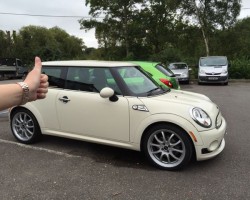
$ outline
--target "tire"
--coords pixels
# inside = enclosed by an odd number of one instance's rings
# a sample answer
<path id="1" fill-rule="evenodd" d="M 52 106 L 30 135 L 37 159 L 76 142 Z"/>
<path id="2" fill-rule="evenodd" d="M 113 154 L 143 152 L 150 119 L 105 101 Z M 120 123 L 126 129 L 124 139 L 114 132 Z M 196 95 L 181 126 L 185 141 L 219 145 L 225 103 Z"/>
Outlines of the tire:
<path id="1" fill-rule="evenodd" d="M 145 155 L 150 162 L 157 167 L 161 169 L 173 171 L 171 170 L 179 170 L 188 164 L 192 156 L 193 150 L 192 144 L 187 133 L 180 128 L 171 124 L 161 124 L 153 127 L 148 130 L 145 134 L 143 138 L 142 145 L 142 149 Z"/>
<path id="2" fill-rule="evenodd" d="M 12 114 L 11 112 L 10 120 L 11 130 L 15 138 L 20 142 L 24 144 L 31 144 L 36 142 L 39 140 L 40 140 L 42 134 L 41 133 L 40 127 L 36 119 L 32 113 L 28 110 L 23 108 L 19 108 L 21 109 L 14 110 Z"/>

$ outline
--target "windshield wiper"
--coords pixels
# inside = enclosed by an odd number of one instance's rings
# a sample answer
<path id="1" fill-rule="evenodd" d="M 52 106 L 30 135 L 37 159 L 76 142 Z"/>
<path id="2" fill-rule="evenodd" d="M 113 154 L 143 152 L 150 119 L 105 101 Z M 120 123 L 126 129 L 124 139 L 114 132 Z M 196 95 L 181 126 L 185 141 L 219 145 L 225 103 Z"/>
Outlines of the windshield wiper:
<path id="1" fill-rule="evenodd" d="M 161 88 L 156 87 L 158 88 L 154 88 L 150 90 L 147 92 L 147 96 L 149 96 L 155 91 Z"/>

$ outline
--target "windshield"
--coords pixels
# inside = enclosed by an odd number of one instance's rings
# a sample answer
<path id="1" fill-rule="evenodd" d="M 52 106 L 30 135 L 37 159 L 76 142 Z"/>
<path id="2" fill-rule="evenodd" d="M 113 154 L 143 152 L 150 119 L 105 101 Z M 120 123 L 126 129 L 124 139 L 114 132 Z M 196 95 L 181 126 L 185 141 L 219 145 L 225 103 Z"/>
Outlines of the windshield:
<path id="1" fill-rule="evenodd" d="M 162 88 L 147 75 L 138 67 L 122 67 L 116 69 L 118 73 L 122 80 L 122 81 L 125 85 L 127 90 L 134 96 L 149 96 L 156 95 L 164 93 L 169 90 L 167 90 Z"/>
<path id="2" fill-rule="evenodd" d="M 156 65 L 156 68 L 160 71 L 167 76 L 173 77 L 174 76 L 175 76 L 173 72 L 168 68 L 165 66 L 161 64 L 157 64 L 159 65 Z"/>
<path id="3" fill-rule="evenodd" d="M 200 66 L 222 66 L 227 65 L 227 61 L 226 57 L 203 57 L 205 58 L 200 58 Z"/>
<path id="4" fill-rule="evenodd" d="M 185 69 L 187 69 L 188 68 L 186 64 L 184 63 L 172 63 L 174 64 L 170 64 L 169 67 L 171 70 Z"/>

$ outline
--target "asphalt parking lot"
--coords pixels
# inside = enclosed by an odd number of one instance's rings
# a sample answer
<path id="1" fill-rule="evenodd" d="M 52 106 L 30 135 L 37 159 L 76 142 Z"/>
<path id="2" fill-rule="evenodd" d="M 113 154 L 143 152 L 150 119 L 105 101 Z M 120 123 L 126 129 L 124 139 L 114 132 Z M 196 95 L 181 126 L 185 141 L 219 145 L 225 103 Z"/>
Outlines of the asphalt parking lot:
<path id="1" fill-rule="evenodd" d="M 116 199 L 127 200 L 131 199 L 154 200 L 212 200 L 241 200 L 250 199 L 249 181 L 250 177 L 250 158 L 249 154 L 250 140 L 250 126 L 249 122 L 250 110 L 250 82 L 229 82 L 229 86 L 217 85 L 198 85 L 194 83 L 187 85 L 181 85 L 181 89 L 205 94 L 218 104 L 228 124 L 228 133 L 225 138 L 226 146 L 222 154 L 211 160 L 200 162 L 193 162 L 184 170 L 175 172 L 163 171 L 151 166 L 139 152 L 110 147 L 67 139 L 45 136 L 41 142 L 31 145 L 24 145 L 17 143 L 10 131 L 7 113 L 0 113 L 0 199 L 61 199 Z M 0 82 L 2 84 L 7 82 Z"/>

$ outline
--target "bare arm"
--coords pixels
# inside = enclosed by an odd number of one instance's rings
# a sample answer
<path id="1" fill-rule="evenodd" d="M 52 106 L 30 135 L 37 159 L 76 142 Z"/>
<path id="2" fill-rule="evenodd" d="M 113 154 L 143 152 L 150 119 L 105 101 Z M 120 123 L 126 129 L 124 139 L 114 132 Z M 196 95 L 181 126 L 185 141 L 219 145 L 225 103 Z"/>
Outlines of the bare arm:
<path id="1" fill-rule="evenodd" d="M 41 70 L 42 66 L 41 60 L 38 56 L 35 59 L 35 65 L 33 69 L 28 75 L 24 81 L 29 87 L 29 100 L 27 101 L 33 101 L 38 99 L 42 99 L 46 97 L 46 94 L 48 90 L 48 78 L 45 74 L 41 74 Z M 4 85 L 0 85 L 0 110 L 3 110 L 11 107 L 16 105 L 20 105 L 22 103 L 23 95 L 23 90 L 20 85 L 16 84 L 8 84 Z"/>

